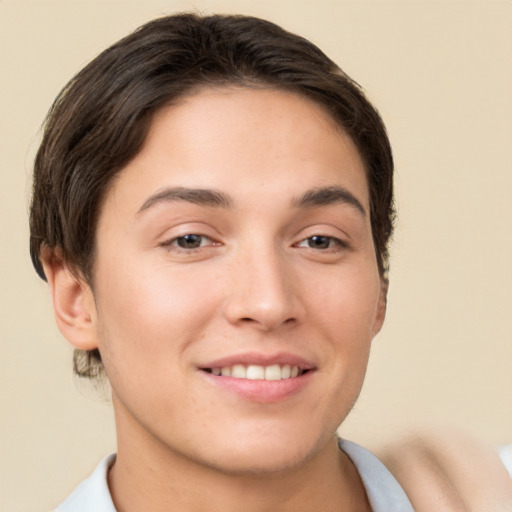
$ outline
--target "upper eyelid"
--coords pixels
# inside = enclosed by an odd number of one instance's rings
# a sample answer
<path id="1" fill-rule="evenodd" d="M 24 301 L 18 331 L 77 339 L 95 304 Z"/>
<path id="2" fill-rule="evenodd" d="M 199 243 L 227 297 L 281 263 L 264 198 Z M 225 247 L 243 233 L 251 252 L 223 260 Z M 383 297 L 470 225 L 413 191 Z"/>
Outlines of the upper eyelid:
<path id="1" fill-rule="evenodd" d="M 350 239 L 351 238 L 350 230 L 353 229 L 336 219 L 327 219 L 323 220 L 319 219 L 310 219 L 308 223 L 307 219 L 306 222 L 300 229 L 296 231 L 297 235 L 295 236 L 303 236 L 305 239 L 315 235 L 338 238 L 345 238 Z M 347 230 L 346 227 L 351 229 Z"/>
<path id="2" fill-rule="evenodd" d="M 180 222 L 176 224 L 168 226 L 165 230 L 162 230 L 158 236 L 158 239 L 163 243 L 169 242 L 175 239 L 190 235 L 202 236 L 213 240 L 218 241 L 221 236 L 218 230 L 211 226 L 200 221 L 193 220 L 191 221 Z"/>
<path id="3" fill-rule="evenodd" d="M 190 222 L 181 222 L 159 236 L 160 240 L 159 245 L 168 245 L 180 238 L 190 235 L 197 235 L 205 238 L 222 246 L 227 240 L 223 240 L 227 234 L 229 239 L 234 233 L 229 234 L 224 232 L 226 227 L 221 232 L 213 226 L 197 220 L 193 220 Z M 332 239 L 343 245 L 349 246 L 352 242 L 352 238 L 348 232 L 335 224 L 327 223 L 314 223 L 303 227 L 297 231 L 294 228 L 295 235 L 289 232 L 287 236 L 284 231 L 280 236 L 284 236 L 285 239 L 289 237 L 290 242 L 295 246 L 308 239 L 315 236 L 320 236 Z M 296 240 L 294 243 L 293 238 Z"/>
<path id="4" fill-rule="evenodd" d="M 348 243 L 353 238 L 348 231 L 334 224 L 320 224 L 316 223 L 311 225 L 307 226 L 299 231 L 296 235 L 296 239 L 300 239 L 300 241 L 316 236 L 323 236 L 323 237 L 336 239 Z"/>

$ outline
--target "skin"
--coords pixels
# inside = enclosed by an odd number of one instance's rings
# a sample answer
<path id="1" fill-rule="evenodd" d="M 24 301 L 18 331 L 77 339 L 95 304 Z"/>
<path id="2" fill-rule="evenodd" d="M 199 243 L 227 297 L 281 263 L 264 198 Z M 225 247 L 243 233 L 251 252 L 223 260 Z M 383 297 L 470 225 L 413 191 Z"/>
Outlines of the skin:
<path id="1" fill-rule="evenodd" d="M 82 349 L 99 348 L 112 389 L 118 437 L 118 457 L 108 479 L 117 510 L 217 510 L 276 511 L 299 510 L 370 510 L 362 485 L 350 460 L 337 449 L 335 432 L 357 399 L 364 377 L 372 339 L 381 328 L 385 313 L 385 291 L 378 271 L 370 224 L 368 187 L 363 163 L 351 139 L 337 127 L 322 107 L 298 95 L 281 91 L 231 88 L 202 90 L 158 112 L 142 150 L 120 173 L 106 197 L 98 225 L 93 287 L 74 277 L 57 251 L 46 251 L 43 257 L 60 329 L 72 344 Z M 272 358 L 279 354 L 301 358 L 310 365 L 305 382 L 290 394 L 271 401 L 261 389 L 249 397 L 220 385 L 201 369 L 219 358 L 246 356 Z M 214 190 L 222 205 L 198 197 L 197 190 Z M 320 188 L 335 189 L 334 197 L 309 200 Z M 198 235 L 196 248 L 179 247 L 188 234 Z"/>

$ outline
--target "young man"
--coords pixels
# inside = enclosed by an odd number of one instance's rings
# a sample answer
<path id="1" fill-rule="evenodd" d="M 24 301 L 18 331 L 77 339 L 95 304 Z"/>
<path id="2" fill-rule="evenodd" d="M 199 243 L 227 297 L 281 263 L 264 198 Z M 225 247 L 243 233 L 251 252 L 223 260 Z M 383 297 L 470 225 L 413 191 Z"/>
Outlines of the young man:
<path id="1" fill-rule="evenodd" d="M 247 17 L 178 15 L 155 20 L 103 52 L 68 84 L 51 109 L 35 164 L 31 225 L 31 252 L 36 270 L 50 285 L 57 324 L 75 349 L 75 372 L 84 377 L 108 379 L 111 386 L 118 440 L 118 454 L 106 458 L 57 511 L 308 511 L 409 511 L 413 509 L 399 484 L 377 459 L 361 447 L 336 438 L 336 430 L 351 409 L 362 386 L 371 343 L 385 319 L 387 281 L 387 250 L 393 219 L 392 156 L 384 124 L 359 87 L 314 45 L 265 21 Z"/>

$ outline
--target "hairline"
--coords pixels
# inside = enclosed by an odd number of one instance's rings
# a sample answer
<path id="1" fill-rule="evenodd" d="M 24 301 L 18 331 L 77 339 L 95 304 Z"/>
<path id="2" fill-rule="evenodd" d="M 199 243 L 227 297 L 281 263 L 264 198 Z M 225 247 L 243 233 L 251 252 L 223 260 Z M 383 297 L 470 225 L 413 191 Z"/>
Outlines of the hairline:
<path id="1" fill-rule="evenodd" d="M 77 276 L 81 277 L 90 287 L 94 293 L 94 269 L 97 253 L 97 243 L 98 223 L 107 199 L 113 188 L 126 167 L 143 151 L 156 116 L 166 109 L 182 104 L 188 100 L 208 90 L 217 91 L 235 91 L 239 89 L 248 89 L 289 93 L 313 103 L 326 114 L 325 119 L 334 131 L 349 138 L 355 148 L 364 168 L 367 191 L 371 202 L 371 190 L 369 180 L 370 169 L 365 157 L 354 138 L 346 129 L 341 122 L 317 96 L 307 93 L 307 90 L 296 84 L 281 84 L 249 76 L 247 77 L 241 76 L 225 77 L 219 76 L 219 78 L 213 77 L 206 77 L 203 83 L 198 83 L 186 88 L 179 94 L 163 103 L 148 114 L 144 136 L 141 144 L 137 151 L 116 171 L 112 175 L 108 184 L 103 190 L 99 198 L 95 225 L 92 239 L 93 241 L 86 269 L 73 266 Z M 372 209 L 370 203 L 368 214 L 371 221 L 372 215 Z M 373 239 L 373 226 L 371 226 Z M 377 247 L 375 249 L 378 258 Z"/>

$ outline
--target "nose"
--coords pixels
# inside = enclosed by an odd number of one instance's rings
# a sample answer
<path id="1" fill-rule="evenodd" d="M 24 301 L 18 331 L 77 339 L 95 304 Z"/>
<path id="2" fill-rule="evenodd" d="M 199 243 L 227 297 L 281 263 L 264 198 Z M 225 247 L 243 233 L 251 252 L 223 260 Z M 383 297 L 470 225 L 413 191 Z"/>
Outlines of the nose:
<path id="1" fill-rule="evenodd" d="M 291 264 L 276 250 L 263 251 L 259 250 L 241 256 L 233 263 L 229 271 L 232 277 L 229 281 L 230 285 L 227 299 L 224 309 L 224 315 L 230 323 L 238 326 L 247 325 L 262 331 L 271 331 L 285 325 L 292 325 L 300 322 L 304 314 L 304 309 L 300 294 L 300 288 Z"/>

